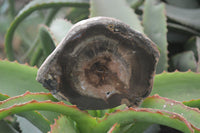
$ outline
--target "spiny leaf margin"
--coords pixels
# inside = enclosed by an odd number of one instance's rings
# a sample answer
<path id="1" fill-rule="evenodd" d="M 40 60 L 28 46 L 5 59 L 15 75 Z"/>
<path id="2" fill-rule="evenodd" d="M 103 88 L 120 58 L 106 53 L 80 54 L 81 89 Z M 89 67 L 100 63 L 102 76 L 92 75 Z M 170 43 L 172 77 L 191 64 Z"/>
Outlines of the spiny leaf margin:
<path id="1" fill-rule="evenodd" d="M 26 103 L 15 105 L 12 106 L 8 108 L 0 109 L 0 119 L 4 118 L 7 116 L 14 114 L 20 113 L 25 111 L 38 110 L 43 110 L 56 112 L 61 113 L 65 115 L 70 117 L 72 120 L 76 121 L 77 125 L 79 130 L 83 132 L 89 132 L 96 124 L 96 119 L 92 117 L 86 113 L 80 110 L 74 105 L 67 105 L 63 102 L 42 101 L 41 102 L 35 101 L 37 100 L 33 100 Z M 84 123 L 86 124 L 81 124 Z"/>
<path id="2" fill-rule="evenodd" d="M 32 67 L 27 64 L 21 64 L 16 61 L 12 62 L 11 62 L 7 60 L 1 60 L 0 58 L 0 84 L 1 84 L 0 88 L 0 92 L 3 94 L 5 94 L 11 97 L 23 94 L 27 91 L 34 92 L 48 92 L 48 90 L 44 89 L 41 84 L 36 81 L 35 79 L 37 74 L 37 70 L 39 70 L 35 67 Z"/>
<path id="3" fill-rule="evenodd" d="M 107 114 L 104 118 L 100 119 L 100 121 L 93 132 L 98 133 L 107 132 L 115 123 L 122 124 L 128 124 L 136 122 L 147 122 L 165 125 L 184 132 L 188 132 L 189 133 L 194 132 L 194 130 L 186 119 L 180 115 L 176 113 L 155 109 L 142 108 L 138 108 L 134 109 L 135 108 L 130 108 L 126 110 L 118 110 L 117 112 L 109 114 Z"/>
<path id="4" fill-rule="evenodd" d="M 164 71 L 163 73 L 155 75 L 154 81 L 154 85 L 152 91 L 150 95 L 158 94 L 159 95 L 163 97 L 165 97 L 176 100 L 177 101 L 187 101 L 193 99 L 199 99 L 200 87 L 200 83 L 199 81 L 200 77 L 200 73 L 195 73 L 190 70 L 186 72 L 173 71 L 175 72 L 168 72 Z"/>
<path id="5" fill-rule="evenodd" d="M 199 123 L 200 119 L 200 110 L 197 108 L 193 108 L 186 106 L 181 102 L 170 99 L 163 97 L 158 96 L 160 95 L 156 95 L 148 97 L 142 102 L 141 107 L 144 108 L 158 109 L 171 112 L 176 113 L 184 117 L 191 125 L 193 127 L 197 130 L 200 131 L 200 127 Z"/>

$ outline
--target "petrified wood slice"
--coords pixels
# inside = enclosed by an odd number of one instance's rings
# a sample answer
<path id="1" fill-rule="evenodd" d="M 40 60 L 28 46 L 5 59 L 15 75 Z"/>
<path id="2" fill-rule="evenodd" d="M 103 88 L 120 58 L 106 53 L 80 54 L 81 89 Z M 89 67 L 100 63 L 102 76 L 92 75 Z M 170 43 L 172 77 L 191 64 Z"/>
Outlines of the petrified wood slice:
<path id="1" fill-rule="evenodd" d="M 132 29 L 128 26 L 120 21 L 112 18 L 102 17 L 96 17 L 90 19 L 81 21 L 73 26 L 66 36 L 53 52 L 45 61 L 40 68 L 38 72 L 37 79 L 45 87 L 58 97 L 67 100 L 76 105 L 81 109 L 103 109 L 112 108 L 121 104 L 126 104 L 129 106 L 137 106 L 143 98 L 147 97 L 150 93 L 152 88 L 155 71 L 155 68 L 159 58 L 159 53 L 154 43 L 144 35 Z"/>

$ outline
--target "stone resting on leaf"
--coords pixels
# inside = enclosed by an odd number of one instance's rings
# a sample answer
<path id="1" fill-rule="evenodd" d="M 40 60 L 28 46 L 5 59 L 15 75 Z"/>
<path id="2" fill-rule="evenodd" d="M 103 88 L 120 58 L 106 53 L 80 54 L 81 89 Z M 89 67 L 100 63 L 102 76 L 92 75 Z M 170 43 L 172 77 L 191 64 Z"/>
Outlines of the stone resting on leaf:
<path id="1" fill-rule="evenodd" d="M 154 43 L 144 35 L 132 29 L 127 25 L 120 21 L 112 18 L 104 17 L 96 17 L 81 21 L 74 25 L 57 47 L 48 57 L 39 69 L 38 71 L 37 80 L 54 95 L 60 99 L 67 100 L 81 109 L 103 109 L 112 108 L 125 103 L 128 106 L 138 106 L 142 99 L 148 96 L 152 89 L 155 70 L 159 57 L 159 51 Z"/>

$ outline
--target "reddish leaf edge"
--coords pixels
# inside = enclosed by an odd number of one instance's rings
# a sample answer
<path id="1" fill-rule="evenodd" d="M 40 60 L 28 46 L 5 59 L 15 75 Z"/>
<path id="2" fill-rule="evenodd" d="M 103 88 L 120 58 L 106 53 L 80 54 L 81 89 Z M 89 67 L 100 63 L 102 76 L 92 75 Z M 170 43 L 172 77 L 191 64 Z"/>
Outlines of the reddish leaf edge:
<path id="1" fill-rule="evenodd" d="M 7 99 L 11 97 L 6 94 L 4 94 L 0 93 L 0 98 L 1 96 L 0 100 L 2 101 Z"/>
<path id="2" fill-rule="evenodd" d="M 10 97 L 7 95 L 0 94 L 0 99 L 5 101 L 0 101 L 0 109 L 7 108 L 13 106 L 15 103 L 15 105 L 25 103 L 33 99 L 38 99 L 41 101 L 50 100 L 50 98 L 53 102 L 54 100 L 58 101 L 50 94 L 52 93 L 48 93 L 42 92 L 32 93 L 28 91 L 27 92 L 23 94 L 18 96 Z M 48 118 L 49 117 L 46 117 L 36 110 L 34 111 L 35 110 L 27 112 L 22 112 L 18 114 L 19 116 L 23 117 L 29 121 L 35 126 L 41 130 L 42 132 L 46 132 L 48 131 L 47 127 L 49 126 L 49 130 L 50 130 L 50 126 L 51 122 Z M 38 124 L 36 120 L 35 122 L 35 119 L 40 120 L 40 122 L 43 122 L 43 125 Z"/>
<path id="3" fill-rule="evenodd" d="M 62 117 L 60 116 L 59 115 L 57 119 L 54 119 L 54 123 L 50 125 L 51 130 L 47 133 L 52 133 L 53 128 L 55 128 L 57 124 L 57 121 Z"/>
<path id="4" fill-rule="evenodd" d="M 2 101 L 0 101 L 0 105 L 4 104 L 9 101 L 22 97 L 24 97 L 30 95 L 42 95 L 51 97 L 53 99 L 54 98 L 56 102 L 56 100 L 52 95 L 49 91 L 49 93 L 41 92 L 31 93 L 33 92 L 26 91 L 24 94 L 12 97 L 7 96 L 9 95 L 1 94 L 3 95 L 8 97 L 8 98 Z M 49 98 L 48 100 L 50 100 Z"/>
<path id="5" fill-rule="evenodd" d="M 75 121 L 76 121 L 79 126 L 80 126 L 81 130 L 87 132 L 87 130 L 89 130 L 97 123 L 95 118 L 91 116 L 84 111 L 82 111 L 79 109 L 78 109 L 76 105 L 68 105 L 61 101 L 62 102 L 53 102 L 49 100 L 45 101 L 40 101 L 40 102 L 36 100 L 33 100 L 28 102 L 16 105 L 10 106 L 12 107 L 0 109 L 0 120 L 10 115 L 19 113 L 27 111 L 36 110 L 43 110 L 55 112 L 61 113 L 67 116 L 68 116 Z M 88 126 L 87 127 L 83 125 L 80 123 L 84 123 Z"/>
<path id="6" fill-rule="evenodd" d="M 54 133 L 54 129 L 56 129 L 60 127 L 58 120 L 59 122 L 61 118 L 62 119 L 64 117 L 68 120 L 66 124 L 68 124 L 68 122 L 71 123 L 69 121 L 75 122 L 72 120 L 68 118 L 70 117 L 66 117 L 66 116 L 61 114 L 60 117 L 59 115 L 57 119 L 54 119 L 54 123 L 50 125 L 51 130 L 47 133 Z M 74 125 L 73 129 L 74 127 L 74 131 L 76 131 L 76 127 Z M 64 131 L 63 130 L 63 132 L 64 132 Z"/>
<path id="7" fill-rule="evenodd" d="M 0 109 L 0 119 L 5 118 L 6 116 L 22 112 L 26 111 L 35 110 L 46 110 L 51 111 L 58 112 L 71 117 L 72 119 L 76 121 L 80 121 L 80 119 L 82 119 L 81 121 L 86 123 L 84 124 L 85 125 L 90 124 L 90 126 L 87 128 L 94 128 L 94 127 L 97 123 L 96 118 L 93 117 L 87 114 L 86 112 L 82 111 L 79 109 L 74 105 L 67 105 L 63 102 L 42 101 L 41 102 L 35 101 L 37 100 L 32 100 L 32 101 L 18 105 L 14 105 L 8 108 L 2 109 Z M 130 111 L 137 112 L 142 112 L 155 113 L 160 115 L 164 115 L 168 114 L 170 118 L 175 119 L 176 119 L 183 122 L 188 128 L 191 132 L 194 132 L 194 130 L 186 119 L 180 115 L 172 112 L 165 111 L 153 109 L 141 108 L 133 109 L 135 108 L 130 108 L 126 110 L 118 110 L 114 113 L 108 114 L 107 115 L 103 120 L 97 122 L 103 123 L 102 122 L 106 120 L 107 120 L 108 117 L 116 115 L 117 113 Z M 93 123 L 92 126 L 91 123 L 92 123 Z M 79 113 L 76 112 L 78 111 Z M 89 123 L 86 122 L 91 122 Z M 76 113 L 73 113 L 74 112 Z"/>
<path id="8" fill-rule="evenodd" d="M 189 69 L 186 71 L 180 71 L 177 69 L 171 72 L 169 72 L 165 70 L 162 72 L 158 74 L 155 75 L 157 76 L 158 75 L 167 74 L 180 73 L 192 73 L 198 75 L 200 75 L 200 72 L 194 72 L 190 69 Z"/>
<path id="9" fill-rule="evenodd" d="M 16 108 L 29 106 L 31 105 L 35 105 L 39 104 L 50 105 L 48 104 L 63 106 L 65 107 L 74 109 L 83 112 L 81 113 L 86 113 L 84 112 L 79 109 L 78 109 L 76 105 L 67 105 L 63 102 L 62 101 L 60 102 L 53 102 L 49 100 L 43 101 L 31 100 L 31 101 L 24 103 L 16 105 L 14 105 L 8 108 L 4 108 L 0 109 L 0 113 L 4 112 L 5 111 L 9 111 Z M 9 112 L 8 116 L 9 115 L 14 114 L 14 113 L 18 113 L 23 111 L 36 110 L 47 110 L 52 111 L 48 109 L 45 108 L 47 107 L 42 107 L 42 108 L 39 106 L 34 106 L 36 107 L 32 107 L 28 109 L 26 108 L 21 111 L 17 110 L 15 111 L 17 112 Z M 0 120 L 1 119 L 5 116 L 0 116 Z"/>
<path id="10" fill-rule="evenodd" d="M 52 37 L 51 38 L 53 41 L 56 47 L 58 44 L 58 43 L 55 36 L 51 30 L 48 26 L 44 24 L 41 24 L 39 25 L 41 29 L 43 26 L 45 29 L 46 27 L 46 30 L 50 33 L 48 34 Z"/>
<path id="11" fill-rule="evenodd" d="M 200 113 L 200 110 L 197 108 L 190 107 L 183 104 L 185 102 L 182 102 L 171 99 L 164 97 L 162 97 L 157 94 L 155 94 L 155 95 L 147 97 L 147 99 L 154 98 L 161 99 L 166 101 L 169 102 L 176 104 L 178 104 L 187 109 L 195 111 L 199 113 Z M 195 100 L 191 100 L 189 101 L 193 101 Z"/>
<path id="12" fill-rule="evenodd" d="M 195 107 L 190 107 L 184 104 L 184 102 L 176 101 L 172 99 L 169 99 L 165 97 L 162 97 L 157 94 L 156 94 L 152 96 L 149 96 L 145 99 L 147 100 L 152 98 L 155 99 L 155 98 L 158 99 L 165 100 L 163 101 L 169 102 L 174 105 L 178 105 L 176 104 L 180 105 L 187 110 L 191 110 L 196 112 L 200 114 L 200 112 L 199 108 Z M 191 126 L 191 127 L 200 132 L 200 128 L 198 128 L 191 123 L 186 120 L 183 116 L 177 113 L 174 113 L 184 118 L 188 124 L 189 123 Z M 172 113 L 174 112 L 167 111 L 167 112 Z M 189 100 L 192 101 L 198 101 L 196 100 Z M 158 110 L 160 110 L 159 108 Z"/>
<path id="13" fill-rule="evenodd" d="M 194 99 L 187 101 L 183 101 L 183 104 L 187 106 L 195 108 L 199 108 L 200 110 L 200 99 Z"/>
<path id="14" fill-rule="evenodd" d="M 17 64 L 26 66 L 37 69 L 39 68 L 35 65 L 36 66 L 33 66 L 29 65 L 27 62 L 22 64 L 23 63 L 19 63 L 17 60 L 11 61 L 6 58 L 4 59 L 0 58 L 0 61 L 4 62 L 17 63 Z"/>
<path id="15" fill-rule="evenodd" d="M 110 129 L 107 133 L 113 133 L 114 131 L 118 125 L 118 123 L 115 123 Z"/>
<path id="16" fill-rule="evenodd" d="M 117 119 L 119 118 L 119 114 L 121 113 L 123 114 L 121 115 L 126 114 L 133 111 L 134 112 L 148 113 L 160 115 L 159 118 L 160 116 L 162 117 L 166 117 L 170 119 L 174 119 L 178 121 L 182 122 L 183 125 L 186 126 L 189 131 L 189 132 L 193 133 L 195 132 L 192 125 L 182 116 L 176 113 L 171 112 L 157 109 L 145 108 L 134 108 L 130 107 L 130 108 L 123 110 L 116 110 L 116 112 L 110 114 L 106 113 L 104 117 L 104 118 L 98 120 L 99 124 L 96 128 L 97 130 L 103 128 L 106 124 L 107 128 L 106 126 L 107 129 L 109 125 L 111 126 L 110 124 L 114 125 L 117 122 L 113 123 L 113 119 Z M 144 121 L 138 118 L 134 118 L 132 121 L 132 122 L 135 121 L 135 122 L 139 120 Z M 119 121 L 117 121 L 118 124 L 120 124 L 121 120 Z M 178 128 L 175 127 L 171 127 L 176 129 Z M 163 123 L 164 125 L 168 126 L 168 125 Z M 154 123 L 158 122 L 156 121 L 154 122 L 152 123 Z M 159 123 L 158 123 L 156 124 L 161 124 Z M 110 128 L 108 129 L 107 130 L 111 129 Z M 180 130 L 179 128 L 178 130 Z"/>

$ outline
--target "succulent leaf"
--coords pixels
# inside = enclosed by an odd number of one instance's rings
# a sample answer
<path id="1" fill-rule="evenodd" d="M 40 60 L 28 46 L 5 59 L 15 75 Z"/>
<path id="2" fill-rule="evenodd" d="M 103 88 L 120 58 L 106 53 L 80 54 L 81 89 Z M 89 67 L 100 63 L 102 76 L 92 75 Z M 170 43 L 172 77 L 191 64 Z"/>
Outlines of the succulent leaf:
<path id="1" fill-rule="evenodd" d="M 192 126 L 192 127 L 196 128 L 196 130 L 200 131 L 200 127 L 199 123 L 200 119 L 200 110 L 196 108 L 191 108 L 187 106 L 186 106 L 180 102 L 166 98 L 158 96 L 159 95 L 154 95 L 154 96 L 146 98 L 143 102 L 141 106 L 141 107 L 145 108 L 158 109 L 167 111 L 179 114 L 180 115 L 186 119 Z"/>
<path id="2" fill-rule="evenodd" d="M 91 0 L 91 4 L 90 2 L 91 8 L 90 17 L 101 16 L 112 17 L 120 20 L 127 24 L 132 28 L 135 30 L 139 31 L 139 32 L 143 33 L 143 27 L 141 26 L 141 22 L 139 20 L 137 15 L 135 14 L 133 9 L 131 9 L 126 1 L 127 0 L 108 0 L 110 1 L 104 0 Z M 115 8 L 110 8 L 110 7 L 114 7 Z"/>
<path id="3" fill-rule="evenodd" d="M 9 96 L 15 96 L 23 94 L 27 91 L 34 92 L 49 92 L 43 88 L 41 84 L 40 84 L 35 80 L 37 72 L 37 68 L 28 66 L 28 65 L 19 64 L 18 62 L 10 62 L 6 60 L 0 60 L 0 91 L 2 94 L 6 94 Z"/>
<path id="4" fill-rule="evenodd" d="M 154 85 L 151 95 L 158 94 L 163 97 L 165 97 L 179 101 L 185 101 L 195 99 L 199 99 L 200 89 L 200 85 L 199 78 L 200 80 L 200 75 L 199 73 L 195 73 L 190 71 L 186 72 L 180 72 L 177 71 L 169 73 L 165 72 L 164 72 L 155 76 Z"/>
<path id="5" fill-rule="evenodd" d="M 144 33 L 156 44 L 160 51 L 160 56 L 156 71 L 156 73 L 162 73 L 165 69 L 166 71 L 168 66 L 167 61 L 168 60 L 167 53 L 167 44 L 168 46 L 167 39 L 167 27 L 165 11 L 165 7 L 163 3 L 157 3 L 157 1 L 155 0 L 146 0 L 144 3 L 143 23 L 144 29 Z"/>
<path id="6" fill-rule="evenodd" d="M 64 132 L 69 133 L 78 133 L 78 129 L 77 131 L 74 121 L 69 118 L 65 116 L 61 116 L 57 119 L 56 119 L 54 124 L 52 125 L 51 126 L 51 131 L 48 133 L 60 133 Z"/>

